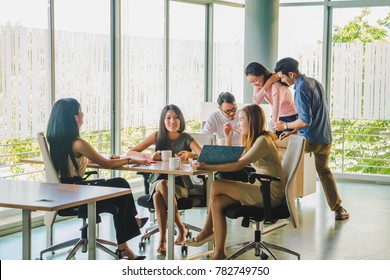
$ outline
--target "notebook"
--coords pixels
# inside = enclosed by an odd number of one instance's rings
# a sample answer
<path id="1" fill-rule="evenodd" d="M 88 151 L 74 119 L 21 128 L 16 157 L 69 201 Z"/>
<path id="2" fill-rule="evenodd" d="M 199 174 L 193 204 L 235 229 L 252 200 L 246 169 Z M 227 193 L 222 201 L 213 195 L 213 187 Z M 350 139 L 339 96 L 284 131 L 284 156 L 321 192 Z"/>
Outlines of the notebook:
<path id="1" fill-rule="evenodd" d="M 234 162 L 238 160 L 242 154 L 244 150 L 244 147 L 238 146 L 226 146 L 208 145 L 204 145 L 199 156 L 198 161 L 199 162 L 204 162 L 208 164 L 218 164 L 223 163 Z"/>

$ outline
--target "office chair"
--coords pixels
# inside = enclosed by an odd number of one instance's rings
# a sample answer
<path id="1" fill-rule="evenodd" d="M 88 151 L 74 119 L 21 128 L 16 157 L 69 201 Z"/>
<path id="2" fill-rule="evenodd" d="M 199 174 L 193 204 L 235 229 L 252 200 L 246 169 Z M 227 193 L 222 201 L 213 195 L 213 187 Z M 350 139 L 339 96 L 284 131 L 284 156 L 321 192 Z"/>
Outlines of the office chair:
<path id="1" fill-rule="evenodd" d="M 206 188 L 207 180 L 204 175 L 200 175 L 193 179 L 195 181 L 195 187 L 189 189 L 189 198 L 181 198 L 177 200 L 178 210 L 182 211 L 190 209 L 194 207 L 206 207 Z M 137 201 L 138 205 L 142 207 L 147 208 L 151 214 L 151 222 L 155 221 L 154 211 L 154 206 L 153 202 L 150 198 L 149 191 L 149 184 L 148 180 L 150 173 L 139 172 L 138 174 L 143 176 L 145 192 L 145 195 L 139 197 Z M 214 145 L 216 141 L 215 135 L 211 134 L 191 133 L 191 134 L 201 147 L 206 144 Z M 146 244 L 144 240 L 150 240 L 151 236 L 159 232 L 158 224 L 154 222 L 154 224 L 145 230 L 145 234 L 141 238 L 139 245 L 139 249 L 145 249 Z M 201 228 L 192 225 L 187 223 L 183 223 L 187 229 L 187 233 L 186 238 L 191 238 L 192 234 L 190 230 L 200 232 Z M 188 251 L 187 245 L 182 245 L 181 250 L 182 254 Z"/>
<path id="2" fill-rule="evenodd" d="M 43 260 L 43 254 L 50 252 L 54 253 L 55 251 L 72 246 L 75 246 L 70 250 L 66 259 L 68 260 L 72 258 L 81 247 L 83 252 L 86 252 L 88 240 L 87 237 L 87 231 L 86 212 L 83 216 L 83 224 L 81 228 L 81 237 L 66 241 L 53 246 L 53 227 L 55 219 L 57 215 L 67 217 L 74 216 L 78 216 L 79 212 L 78 206 L 57 211 L 49 211 L 45 212 L 44 223 L 46 225 L 47 239 L 47 248 L 41 251 L 39 259 Z M 61 183 L 59 176 L 55 169 L 50 155 L 46 138 L 43 133 L 38 133 L 37 137 L 44 164 L 47 182 L 56 183 Z M 118 259 L 116 252 L 109 249 L 102 244 L 116 246 L 115 243 L 101 239 L 97 239 L 96 244 L 97 248 L 102 250 L 116 259 Z M 86 177 L 83 178 L 84 181 L 76 182 L 82 184 L 96 184 L 103 179 L 85 180 L 92 174 L 98 174 L 94 171 L 92 172 L 86 172 Z M 98 214 L 105 212 L 113 214 L 119 210 L 114 207 L 109 207 L 99 212 Z M 97 224 L 102 220 L 99 215 L 97 215 Z"/>
<path id="3" fill-rule="evenodd" d="M 267 259 L 269 255 L 276 260 L 276 256 L 271 252 L 270 248 L 285 252 L 296 256 L 300 260 L 300 254 L 287 248 L 265 241 L 261 239 L 263 223 L 267 223 L 277 219 L 288 219 L 296 229 L 299 225 L 298 215 L 295 204 L 295 186 L 294 182 L 297 168 L 303 157 L 305 142 L 305 137 L 293 135 L 290 139 L 282 164 L 283 175 L 285 180 L 285 198 L 283 204 L 277 207 L 271 207 L 270 190 L 270 183 L 273 181 L 281 181 L 280 178 L 256 173 L 250 173 L 249 178 L 250 183 L 254 183 L 256 179 L 260 181 L 260 191 L 264 201 L 264 207 L 250 206 L 235 205 L 227 207 L 224 211 L 225 216 L 234 219 L 243 217 L 241 226 L 248 227 L 250 219 L 256 223 L 256 228 L 254 232 L 254 240 L 242 243 L 242 248 L 227 259 L 234 259 L 253 248 L 255 256 L 260 256 L 261 259 Z"/>

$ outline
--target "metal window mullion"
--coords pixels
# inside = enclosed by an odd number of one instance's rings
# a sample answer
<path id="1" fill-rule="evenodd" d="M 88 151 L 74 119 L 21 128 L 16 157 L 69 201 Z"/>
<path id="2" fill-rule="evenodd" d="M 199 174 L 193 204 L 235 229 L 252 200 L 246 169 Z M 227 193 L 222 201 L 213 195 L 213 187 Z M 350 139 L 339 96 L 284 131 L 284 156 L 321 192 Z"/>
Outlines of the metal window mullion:
<path id="1" fill-rule="evenodd" d="M 208 102 L 212 101 L 213 87 L 213 59 L 214 55 L 213 51 L 213 47 L 214 39 L 213 41 L 214 18 L 214 3 L 206 5 L 205 28 L 205 85 L 205 92 L 204 101 Z"/>
<path id="2" fill-rule="evenodd" d="M 328 105 L 329 113 L 331 106 L 330 90 L 331 84 L 331 70 L 332 58 L 331 60 L 332 54 L 332 20 L 333 12 L 332 7 L 324 6 L 324 15 L 323 38 L 323 53 L 322 80 L 325 88 L 326 98 Z"/>
<path id="3" fill-rule="evenodd" d="M 50 93 L 48 102 L 51 106 L 46 108 L 48 115 L 47 113 L 48 116 L 54 103 L 55 97 L 56 99 L 55 90 L 55 38 L 54 7 L 54 0 L 49 0 L 48 13 L 48 20 L 49 30 L 48 34 L 49 38 L 49 49 L 48 60 L 50 64 L 49 68 L 50 74 Z"/>
<path id="4" fill-rule="evenodd" d="M 111 154 L 120 154 L 121 140 L 120 130 L 121 126 L 121 53 L 121 0 L 111 0 L 110 7 L 110 60 L 111 68 L 110 66 L 111 86 L 111 110 L 110 114 L 111 122 Z M 118 176 L 118 171 L 111 171 L 111 177 Z"/>
<path id="5" fill-rule="evenodd" d="M 164 11 L 164 19 L 165 17 L 164 26 L 164 58 L 163 62 L 164 76 L 163 82 L 165 101 L 164 103 L 167 104 L 170 102 L 169 89 L 169 71 L 170 49 L 170 41 L 169 43 L 170 35 L 169 37 L 170 31 L 170 0 L 165 0 Z"/>

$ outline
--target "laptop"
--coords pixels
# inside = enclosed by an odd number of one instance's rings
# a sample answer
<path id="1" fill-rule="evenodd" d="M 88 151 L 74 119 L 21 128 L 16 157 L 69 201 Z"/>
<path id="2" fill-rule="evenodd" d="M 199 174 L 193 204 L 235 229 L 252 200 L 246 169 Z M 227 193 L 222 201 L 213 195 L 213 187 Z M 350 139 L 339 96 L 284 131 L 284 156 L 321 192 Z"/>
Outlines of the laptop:
<path id="1" fill-rule="evenodd" d="M 199 156 L 198 161 L 199 162 L 204 162 L 208 164 L 218 164 L 238 161 L 238 160 L 241 156 L 244 150 L 244 147 L 240 146 L 226 146 L 208 145 L 204 145 Z"/>

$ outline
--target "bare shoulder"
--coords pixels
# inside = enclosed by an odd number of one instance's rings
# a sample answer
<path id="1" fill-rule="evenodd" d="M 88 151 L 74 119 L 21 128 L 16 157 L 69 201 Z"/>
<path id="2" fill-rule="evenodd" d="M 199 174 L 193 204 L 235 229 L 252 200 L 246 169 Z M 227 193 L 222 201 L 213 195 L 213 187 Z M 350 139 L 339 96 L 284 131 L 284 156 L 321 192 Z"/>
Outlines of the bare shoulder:
<path id="1" fill-rule="evenodd" d="M 91 146 L 88 142 L 83 139 L 78 137 L 78 138 L 75 139 L 72 146 L 74 152 L 82 153 L 87 149 L 91 147 Z"/>

